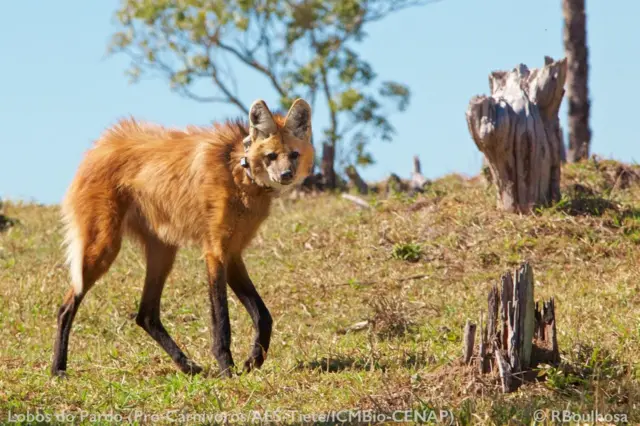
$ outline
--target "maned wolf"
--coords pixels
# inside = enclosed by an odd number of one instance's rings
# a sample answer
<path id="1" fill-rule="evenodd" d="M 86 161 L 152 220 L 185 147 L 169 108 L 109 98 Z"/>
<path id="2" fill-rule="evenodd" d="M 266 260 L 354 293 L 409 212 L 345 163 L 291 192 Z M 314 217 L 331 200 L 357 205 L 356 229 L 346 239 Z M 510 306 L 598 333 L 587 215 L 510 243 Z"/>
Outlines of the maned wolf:
<path id="1" fill-rule="evenodd" d="M 124 234 L 132 236 L 142 244 L 146 257 L 146 276 L 136 321 L 171 357 L 181 371 L 193 374 L 203 370 L 185 355 L 166 331 L 160 320 L 160 301 L 164 283 L 171 269 L 179 246 L 189 243 L 199 244 L 202 248 L 207 267 L 212 319 L 213 352 L 223 376 L 230 377 L 234 364 L 230 350 L 231 335 L 226 288 L 227 282 L 250 315 L 256 332 L 250 356 L 244 364 L 245 371 L 260 367 L 267 358 L 273 319 L 250 279 L 242 259 L 242 253 L 268 215 L 272 197 L 302 181 L 310 173 L 315 154 L 311 142 L 311 108 L 303 99 L 297 99 L 285 116 L 273 115 L 262 100 L 255 101 L 250 108 L 248 128 L 240 121 L 214 124 L 213 128 L 190 127 L 181 131 L 124 120 L 105 132 L 83 159 L 62 203 L 72 287 L 66 295 L 58 313 L 58 325 L 52 369 L 52 375 L 65 375 L 69 335 L 74 317 L 83 298 L 96 281 L 107 271 L 118 254 Z"/>

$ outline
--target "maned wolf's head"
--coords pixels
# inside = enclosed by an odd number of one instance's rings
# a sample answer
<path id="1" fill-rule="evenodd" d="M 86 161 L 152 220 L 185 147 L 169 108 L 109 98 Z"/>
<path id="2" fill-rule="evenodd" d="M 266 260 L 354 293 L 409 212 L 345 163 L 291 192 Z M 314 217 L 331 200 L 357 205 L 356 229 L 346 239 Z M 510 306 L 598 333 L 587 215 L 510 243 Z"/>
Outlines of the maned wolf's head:
<path id="1" fill-rule="evenodd" d="M 291 187 L 302 182 L 310 174 L 314 159 L 314 152 L 311 140 L 311 109 L 308 103 L 301 99 L 296 99 L 285 117 L 272 114 L 264 101 L 260 100 L 255 101 L 250 108 L 249 119 L 251 144 L 246 153 L 248 165 L 255 180 L 261 184 L 281 191 L 287 184 Z"/>

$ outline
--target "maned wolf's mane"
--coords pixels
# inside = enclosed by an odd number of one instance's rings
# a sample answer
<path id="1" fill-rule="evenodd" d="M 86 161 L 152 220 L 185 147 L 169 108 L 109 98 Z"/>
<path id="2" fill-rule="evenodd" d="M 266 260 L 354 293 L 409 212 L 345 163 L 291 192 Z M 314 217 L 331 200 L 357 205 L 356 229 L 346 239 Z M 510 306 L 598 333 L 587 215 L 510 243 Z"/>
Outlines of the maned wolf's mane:
<path id="1" fill-rule="evenodd" d="M 213 128 L 220 132 L 229 131 L 239 135 L 243 138 L 249 135 L 249 124 L 247 120 L 243 118 L 238 118 L 234 119 L 228 119 L 223 122 L 213 122 Z M 279 128 L 284 127 L 285 119 L 286 118 L 283 114 L 279 113 L 273 113 L 274 120 Z M 194 126 L 194 127 L 200 131 L 212 130 L 210 128 Z"/>
<path id="2" fill-rule="evenodd" d="M 137 135 L 146 140 L 151 136 L 155 136 L 159 139 L 165 140 L 170 139 L 177 140 L 195 135 L 210 135 L 215 134 L 218 140 L 224 141 L 225 143 L 238 144 L 249 134 L 249 125 L 247 120 L 243 118 L 228 119 L 223 121 L 214 122 L 209 126 L 189 125 L 183 128 L 163 126 L 159 124 L 138 120 L 132 117 L 121 119 L 114 125 L 107 129 L 102 136 L 98 138 L 97 143 L 103 140 L 124 139 L 131 139 Z M 274 120 L 279 128 L 283 128 L 285 121 L 285 116 L 279 113 L 273 113 Z"/>

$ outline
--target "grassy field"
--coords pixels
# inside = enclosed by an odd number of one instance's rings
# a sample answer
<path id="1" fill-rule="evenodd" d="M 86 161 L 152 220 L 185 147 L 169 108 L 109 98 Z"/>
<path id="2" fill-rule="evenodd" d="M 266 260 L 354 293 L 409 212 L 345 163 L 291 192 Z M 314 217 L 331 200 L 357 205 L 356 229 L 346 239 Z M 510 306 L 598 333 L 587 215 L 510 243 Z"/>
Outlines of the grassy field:
<path id="1" fill-rule="evenodd" d="M 381 413 L 410 409 L 422 413 L 451 411 L 456 424 L 532 424 L 541 410 L 565 410 L 586 415 L 593 409 L 604 415 L 625 413 L 630 423 L 640 423 L 640 214 L 640 187 L 614 163 L 592 161 L 563 170 L 564 199 L 556 206 L 527 217 L 497 212 L 494 192 L 481 180 L 449 175 L 434 182 L 427 193 L 413 198 L 402 195 L 367 199 L 373 208 L 366 210 L 335 196 L 274 203 L 272 214 L 245 255 L 248 269 L 274 318 L 273 344 L 262 370 L 224 380 L 216 378 L 218 370 L 210 351 L 209 310 L 204 264 L 197 249 L 182 249 L 167 285 L 162 302 L 164 324 L 185 352 L 206 369 L 202 375 L 190 377 L 176 371 L 168 356 L 133 321 L 140 298 L 144 272 L 143 259 L 136 246 L 127 243 L 109 273 L 88 294 L 77 315 L 71 337 L 67 380 L 51 379 L 49 373 L 58 307 L 68 286 L 68 273 L 63 261 L 58 207 L 5 202 L 3 214 L 20 222 L 0 233 L 0 422 L 22 420 L 28 413 L 52 422 L 63 413 L 75 422 L 136 417 L 139 422 L 182 420 L 198 423 L 215 421 L 194 415 L 225 413 L 228 421 L 260 419 L 302 422 L 307 415 L 350 409 Z M 505 270 L 512 269 L 526 259 L 534 269 L 536 300 L 555 296 L 562 366 L 540 369 L 540 381 L 526 384 L 513 394 L 501 395 L 496 377 L 483 377 L 460 365 L 462 329 L 467 318 L 475 320 L 485 307 L 487 292 Z M 230 291 L 233 357 L 239 366 L 248 353 L 253 333 L 249 317 Z M 348 328 L 365 320 L 368 324 L 357 331 Z"/>

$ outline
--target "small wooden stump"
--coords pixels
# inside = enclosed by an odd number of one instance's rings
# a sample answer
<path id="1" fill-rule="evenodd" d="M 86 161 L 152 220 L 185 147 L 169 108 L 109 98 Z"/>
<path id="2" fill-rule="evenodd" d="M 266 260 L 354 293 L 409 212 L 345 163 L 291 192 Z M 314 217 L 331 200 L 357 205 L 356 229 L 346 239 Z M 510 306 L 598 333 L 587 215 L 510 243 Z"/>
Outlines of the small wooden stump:
<path id="1" fill-rule="evenodd" d="M 557 364 L 560 360 L 556 334 L 555 304 L 553 298 L 546 302 L 534 303 L 534 285 L 533 272 L 528 263 L 523 263 L 515 273 L 515 280 L 509 271 L 502 276 L 500 287 L 494 285 L 488 294 L 488 309 L 486 327 L 483 326 L 483 314 L 480 315 L 480 336 L 477 355 L 474 359 L 475 324 L 468 321 L 465 327 L 464 336 L 463 363 L 468 364 L 477 363 L 479 371 L 483 374 L 495 371 L 499 373 L 503 392 L 507 393 L 516 390 L 524 379 L 525 373 L 542 363 Z"/>
<path id="2" fill-rule="evenodd" d="M 473 350 L 476 330 L 476 325 L 467 320 L 464 331 L 464 346 L 463 359 L 465 364 L 470 363 L 471 358 L 473 354 Z"/>
<path id="3" fill-rule="evenodd" d="M 354 187 L 357 189 L 360 194 L 365 195 L 369 193 L 369 187 L 367 183 L 362 179 L 354 165 L 350 165 L 345 168 L 345 173 Z"/>
<path id="4" fill-rule="evenodd" d="M 421 169 L 421 164 L 418 156 L 417 155 L 413 157 L 414 167 L 410 182 L 410 188 L 411 192 L 415 192 L 420 193 L 424 192 L 425 188 L 430 184 L 430 181 L 423 176 Z"/>
<path id="5" fill-rule="evenodd" d="M 329 143 L 325 142 L 322 146 L 321 172 L 324 178 L 324 187 L 327 189 L 332 190 L 336 189 L 338 183 L 334 168 L 334 164 L 335 150 L 333 145 Z"/>
<path id="6" fill-rule="evenodd" d="M 394 173 L 391 173 L 388 178 L 384 184 L 384 191 L 387 195 L 398 192 L 408 192 L 410 187 L 408 182 L 407 182 Z"/>
<path id="7" fill-rule="evenodd" d="M 387 179 L 377 184 L 377 190 L 375 191 L 388 195 L 392 193 L 407 193 L 410 195 L 414 195 L 418 193 L 423 193 L 432 182 L 422 174 L 420 161 L 417 155 L 413 157 L 413 169 L 410 179 L 403 179 L 395 173 L 391 173 Z M 373 192 L 374 188 L 371 187 L 368 189 Z"/>
<path id="8" fill-rule="evenodd" d="M 560 169 L 564 151 L 558 113 L 564 93 L 564 85 L 567 72 L 566 58 L 555 62 L 551 57 L 545 57 L 545 64 L 542 68 L 529 70 L 523 63 L 510 71 L 493 71 L 489 77 L 491 96 L 473 96 L 465 113 L 469 131 L 477 147 L 484 155 L 489 165 L 493 182 L 498 188 L 497 208 L 513 212 L 530 213 L 536 205 L 545 205 L 560 200 Z"/>

